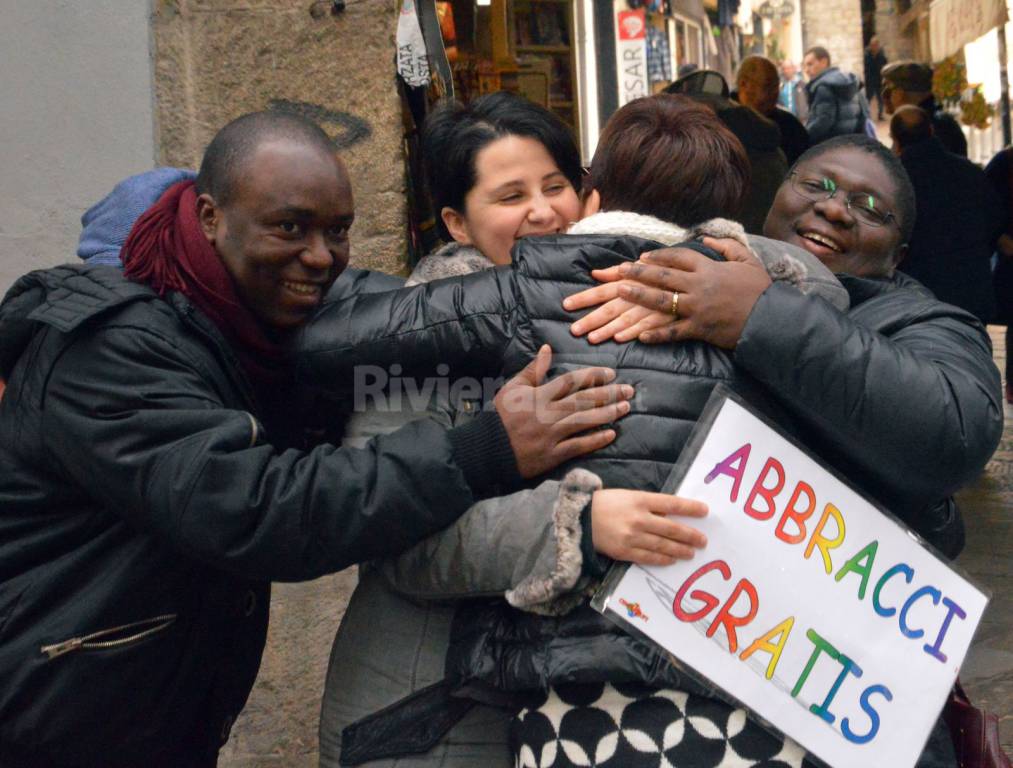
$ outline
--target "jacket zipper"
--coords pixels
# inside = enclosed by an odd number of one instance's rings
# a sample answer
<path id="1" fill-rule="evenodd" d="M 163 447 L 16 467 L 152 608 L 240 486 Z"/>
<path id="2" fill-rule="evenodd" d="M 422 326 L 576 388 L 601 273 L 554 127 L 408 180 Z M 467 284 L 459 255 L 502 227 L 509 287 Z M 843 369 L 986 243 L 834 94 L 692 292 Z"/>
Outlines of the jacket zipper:
<path id="1" fill-rule="evenodd" d="M 78 650 L 92 650 L 111 649 L 131 644 L 165 629 L 174 623 L 178 615 L 174 613 L 163 615 L 102 630 L 80 637 L 71 638 L 58 643 L 42 646 L 40 650 L 50 659 Z M 132 635 L 114 640 L 101 641 L 100 638 L 145 626 L 149 628 Z"/>

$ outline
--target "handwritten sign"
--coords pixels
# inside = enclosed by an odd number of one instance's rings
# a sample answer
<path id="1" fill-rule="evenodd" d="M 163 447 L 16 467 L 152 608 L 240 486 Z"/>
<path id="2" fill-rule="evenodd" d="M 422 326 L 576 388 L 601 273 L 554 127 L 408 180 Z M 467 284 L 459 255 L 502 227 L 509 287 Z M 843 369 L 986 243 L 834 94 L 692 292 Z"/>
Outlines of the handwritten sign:
<path id="1" fill-rule="evenodd" d="M 709 430 L 702 421 L 682 463 L 689 466 L 674 493 L 707 502 L 710 515 L 699 523 L 709 543 L 694 559 L 666 567 L 630 567 L 595 603 L 634 632 L 642 633 L 834 768 L 913 767 L 952 685 L 986 606 L 987 597 L 921 544 L 899 522 L 886 515 L 736 401 L 720 395 L 708 407 Z"/>

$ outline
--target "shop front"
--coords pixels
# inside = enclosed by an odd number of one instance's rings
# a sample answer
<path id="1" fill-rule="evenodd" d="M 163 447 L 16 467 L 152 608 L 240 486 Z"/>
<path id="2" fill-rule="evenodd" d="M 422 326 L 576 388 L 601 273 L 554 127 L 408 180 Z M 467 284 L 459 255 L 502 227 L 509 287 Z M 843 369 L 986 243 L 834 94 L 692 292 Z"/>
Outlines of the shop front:
<path id="1" fill-rule="evenodd" d="M 435 5 L 456 99 L 466 102 L 499 89 L 513 91 L 553 111 L 574 131 L 586 160 L 592 155 L 601 125 L 615 109 L 634 98 L 659 91 L 688 67 L 707 67 L 715 52 L 710 32 L 712 26 L 701 0 L 615 0 L 603 2 L 588 0 L 439 0 Z"/>

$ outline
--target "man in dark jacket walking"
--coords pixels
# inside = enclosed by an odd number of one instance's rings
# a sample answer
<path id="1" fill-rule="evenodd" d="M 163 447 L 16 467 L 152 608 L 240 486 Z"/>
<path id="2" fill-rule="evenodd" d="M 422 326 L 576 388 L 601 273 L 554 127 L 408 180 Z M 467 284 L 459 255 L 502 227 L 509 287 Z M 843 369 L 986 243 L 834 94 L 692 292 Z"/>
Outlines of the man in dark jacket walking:
<path id="1" fill-rule="evenodd" d="M 955 118 L 940 107 L 935 100 L 932 90 L 933 71 L 931 67 L 922 63 L 911 61 L 898 61 L 885 67 L 882 72 L 882 96 L 888 114 L 892 114 L 903 106 L 912 105 L 923 109 L 931 118 L 934 135 L 947 151 L 966 158 L 968 153 L 967 139 Z"/>
<path id="2" fill-rule="evenodd" d="M 306 580 L 380 554 L 396 552 L 455 520 L 473 501 L 612 439 L 611 431 L 573 439 L 572 434 L 625 413 L 624 396 L 605 369 L 587 369 L 563 381 L 533 387 L 549 364 L 546 353 L 496 395 L 495 408 L 465 427 L 446 431 L 427 421 L 414 423 L 357 451 L 307 444 L 296 425 L 306 404 L 294 390 L 288 347 L 348 262 L 348 232 L 354 213 L 349 179 L 327 136 L 317 126 L 290 115 L 259 113 L 234 120 L 211 141 L 198 177 L 172 186 L 136 223 L 124 247 L 124 272 L 109 266 L 69 266 L 31 273 L 15 284 L 0 307 L 0 377 L 7 381 L 0 414 L 0 766 L 97 768 L 213 766 L 256 677 L 266 633 L 271 580 Z M 569 429 L 575 409 L 592 417 Z M 585 397 L 560 395 L 577 388 Z"/>
<path id="3" fill-rule="evenodd" d="M 873 36 L 870 40 L 864 54 L 865 87 L 868 101 L 871 109 L 872 100 L 875 98 L 877 105 L 877 120 L 882 120 L 884 107 L 881 89 L 882 82 L 881 73 L 888 61 L 877 36 Z"/>
<path id="4" fill-rule="evenodd" d="M 811 144 L 815 145 L 832 137 L 855 133 L 864 133 L 868 112 L 867 104 L 861 94 L 858 78 L 853 73 L 844 73 L 832 65 L 829 52 L 824 47 L 816 46 L 806 52 L 803 62 L 803 69 L 808 79 L 806 89 L 809 105 L 809 114 L 806 126 Z"/>
<path id="5" fill-rule="evenodd" d="M 964 158 L 947 151 L 934 133 L 930 116 L 922 109 L 908 105 L 897 110 L 889 123 L 895 151 L 900 157 L 915 190 L 917 213 L 907 256 L 899 268 L 926 286 L 941 300 L 969 311 L 985 323 L 992 319 L 995 307 L 990 261 L 996 242 L 1004 227 L 1004 216 L 1001 204 L 980 168 Z"/>

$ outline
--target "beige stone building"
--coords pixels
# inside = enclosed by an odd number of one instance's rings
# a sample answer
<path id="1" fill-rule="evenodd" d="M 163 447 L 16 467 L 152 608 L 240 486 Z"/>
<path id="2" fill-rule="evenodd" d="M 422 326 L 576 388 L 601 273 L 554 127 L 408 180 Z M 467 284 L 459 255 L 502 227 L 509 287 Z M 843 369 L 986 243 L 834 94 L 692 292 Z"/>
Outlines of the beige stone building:
<path id="1" fill-rule="evenodd" d="M 864 79 L 863 68 L 862 5 L 861 0 L 801 0 L 803 51 L 813 46 L 820 45 L 830 51 L 832 64 L 847 72 L 852 72 Z"/>

